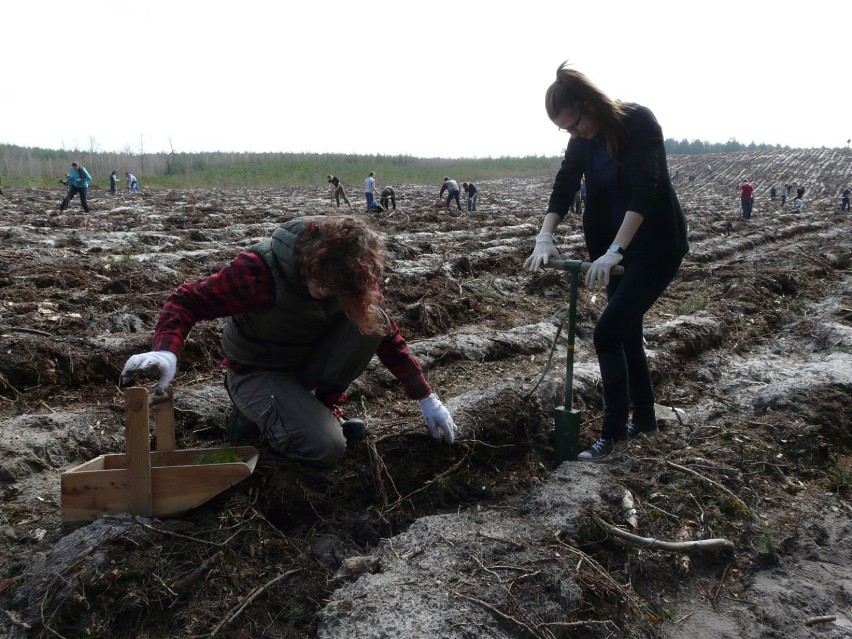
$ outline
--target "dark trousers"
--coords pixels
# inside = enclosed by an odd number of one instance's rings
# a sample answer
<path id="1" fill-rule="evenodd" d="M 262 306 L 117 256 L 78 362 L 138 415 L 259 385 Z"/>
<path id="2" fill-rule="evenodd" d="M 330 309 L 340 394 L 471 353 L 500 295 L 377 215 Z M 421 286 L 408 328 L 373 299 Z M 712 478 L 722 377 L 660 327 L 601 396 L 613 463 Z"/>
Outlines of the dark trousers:
<path id="1" fill-rule="evenodd" d="M 395 211 L 396 207 L 395 195 L 382 195 L 380 201 L 381 204 L 384 209 L 389 210 L 390 206 L 389 207 L 389 203 Z"/>
<path id="2" fill-rule="evenodd" d="M 742 212 L 742 218 L 748 220 L 751 216 L 753 205 L 753 198 L 741 198 Z"/>
<path id="3" fill-rule="evenodd" d="M 625 275 L 611 279 L 607 289 L 608 303 L 595 326 L 593 340 L 600 367 L 604 398 L 604 419 L 601 437 L 620 439 L 625 437 L 629 410 L 633 405 L 633 420 L 640 428 L 647 429 L 655 423 L 654 410 L 655 398 L 643 342 L 643 317 L 672 281 L 683 258 L 674 257 L 664 260 L 638 259 L 625 266 Z"/>
<path id="4" fill-rule="evenodd" d="M 59 210 L 62 211 L 66 210 L 74 196 L 79 193 L 81 204 L 84 211 L 88 214 L 90 211 L 87 200 L 87 187 L 77 187 L 72 185 L 70 186 L 66 195 L 60 205 Z"/>
<path id="5" fill-rule="evenodd" d="M 460 203 L 460 191 L 456 190 L 457 191 L 448 191 L 446 202 L 446 208 L 450 208 L 450 204 L 453 199 L 456 202 L 459 210 L 463 210 Z"/>
<path id="6" fill-rule="evenodd" d="M 226 387 L 233 402 L 243 415 L 258 426 L 263 437 L 276 452 L 290 459 L 322 466 L 331 466 L 343 456 L 346 444 L 340 425 L 323 399 L 343 392 L 364 371 L 376 352 L 382 337 L 377 335 L 364 336 L 349 319 L 344 318 L 315 341 L 309 358 L 297 369 L 290 371 L 257 370 L 241 374 L 228 370 L 226 374 Z"/>

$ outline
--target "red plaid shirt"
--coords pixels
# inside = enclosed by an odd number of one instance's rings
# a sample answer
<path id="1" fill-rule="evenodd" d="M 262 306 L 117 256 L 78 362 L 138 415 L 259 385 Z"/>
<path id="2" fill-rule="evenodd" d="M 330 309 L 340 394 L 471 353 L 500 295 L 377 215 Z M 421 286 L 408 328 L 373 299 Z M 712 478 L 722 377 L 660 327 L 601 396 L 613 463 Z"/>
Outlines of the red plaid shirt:
<path id="1" fill-rule="evenodd" d="M 268 308 L 275 303 L 275 284 L 269 268 L 260 256 L 251 252 L 240 252 L 229 265 L 217 273 L 198 281 L 183 284 L 167 300 L 159 316 L 154 335 L 153 350 L 165 350 L 179 354 L 187 336 L 196 322 L 229 316 Z M 411 353 L 395 322 L 390 319 L 390 334 L 382 341 L 377 350 L 377 357 L 402 385 L 408 398 L 418 400 L 427 397 L 432 391 L 419 363 Z M 224 364 L 230 368 L 238 368 L 238 364 L 225 359 Z"/>

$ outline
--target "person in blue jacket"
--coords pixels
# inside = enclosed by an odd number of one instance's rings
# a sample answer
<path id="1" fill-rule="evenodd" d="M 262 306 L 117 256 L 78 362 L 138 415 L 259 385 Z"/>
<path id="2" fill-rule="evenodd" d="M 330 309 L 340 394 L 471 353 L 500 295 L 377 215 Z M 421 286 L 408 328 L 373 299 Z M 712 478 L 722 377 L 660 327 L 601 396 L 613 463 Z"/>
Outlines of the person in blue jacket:
<path id="1" fill-rule="evenodd" d="M 87 215 L 90 211 L 87 199 L 89 182 L 92 178 L 87 169 L 76 161 L 71 163 L 71 168 L 63 181 L 68 187 L 67 194 L 60 204 L 59 211 L 65 211 L 68 207 L 72 198 L 79 193 L 80 201 L 84 211 Z"/>
<path id="2" fill-rule="evenodd" d="M 586 286 L 606 286 L 607 304 L 596 324 L 592 338 L 600 368 L 604 399 L 603 425 L 599 438 L 577 457 L 581 461 L 603 461 L 612 453 L 618 440 L 657 432 L 655 398 L 643 343 L 643 317 L 674 278 L 688 249 L 686 220 L 670 180 L 662 130 L 652 112 L 645 106 L 613 100 L 581 73 L 563 64 L 546 92 L 545 107 L 551 121 L 570 135 L 563 162 L 556 176 L 545 217 L 532 254 L 524 265 L 534 271 L 560 255 L 553 243 L 553 232 L 567 213 L 585 175 L 587 194 L 583 223 L 586 247 L 593 263 L 585 278 Z M 611 275 L 611 269 L 621 262 L 624 275 Z"/>

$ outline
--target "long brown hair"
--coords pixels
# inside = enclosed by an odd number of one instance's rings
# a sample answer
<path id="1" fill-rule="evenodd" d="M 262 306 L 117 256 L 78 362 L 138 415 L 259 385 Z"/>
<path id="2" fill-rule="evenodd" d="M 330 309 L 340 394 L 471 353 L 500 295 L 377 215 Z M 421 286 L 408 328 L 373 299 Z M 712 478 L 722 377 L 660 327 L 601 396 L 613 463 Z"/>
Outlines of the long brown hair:
<path id="1" fill-rule="evenodd" d="M 561 64 L 556 73 L 556 80 L 548 87 L 545 97 L 545 107 L 549 118 L 553 121 L 565 108 L 591 114 L 597 120 L 605 137 L 608 152 L 611 157 L 615 158 L 621 141 L 627 135 L 623 120 L 628 112 L 621 102 L 611 99 L 583 74 L 569 67 L 567 60 Z"/>
<path id="2" fill-rule="evenodd" d="M 299 265 L 306 278 L 331 291 L 334 296 L 340 298 L 344 312 L 363 334 L 385 334 L 388 329 L 386 317 L 381 307 L 382 296 L 379 288 L 383 272 L 384 247 L 381 237 L 366 226 L 365 222 L 352 216 L 327 216 L 307 220 L 297 246 L 299 253 Z"/>

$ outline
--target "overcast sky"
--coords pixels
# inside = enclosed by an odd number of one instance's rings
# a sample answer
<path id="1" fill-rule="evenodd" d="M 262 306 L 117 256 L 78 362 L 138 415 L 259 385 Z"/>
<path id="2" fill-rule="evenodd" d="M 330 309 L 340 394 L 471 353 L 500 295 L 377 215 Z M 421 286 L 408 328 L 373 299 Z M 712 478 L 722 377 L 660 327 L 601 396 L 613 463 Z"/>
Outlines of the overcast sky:
<path id="1" fill-rule="evenodd" d="M 243 0 L 226 2 L 181 0 L 98 1 L 12 0 L 0 11 L 0 142 L 35 147 L 109 151 L 228 151 L 352 153 L 435 157 L 489 157 L 561 154 L 567 139 L 546 117 L 542 97 L 561 61 L 568 59 L 612 97 L 643 104 L 655 112 L 667 138 L 770 143 L 794 147 L 845 146 L 852 133 L 852 82 L 849 77 L 852 2 L 845 0 L 776 1 L 728 0 L 697 2 L 614 0 L 497 2 L 488 1 L 420 2 L 416 0 Z"/>

